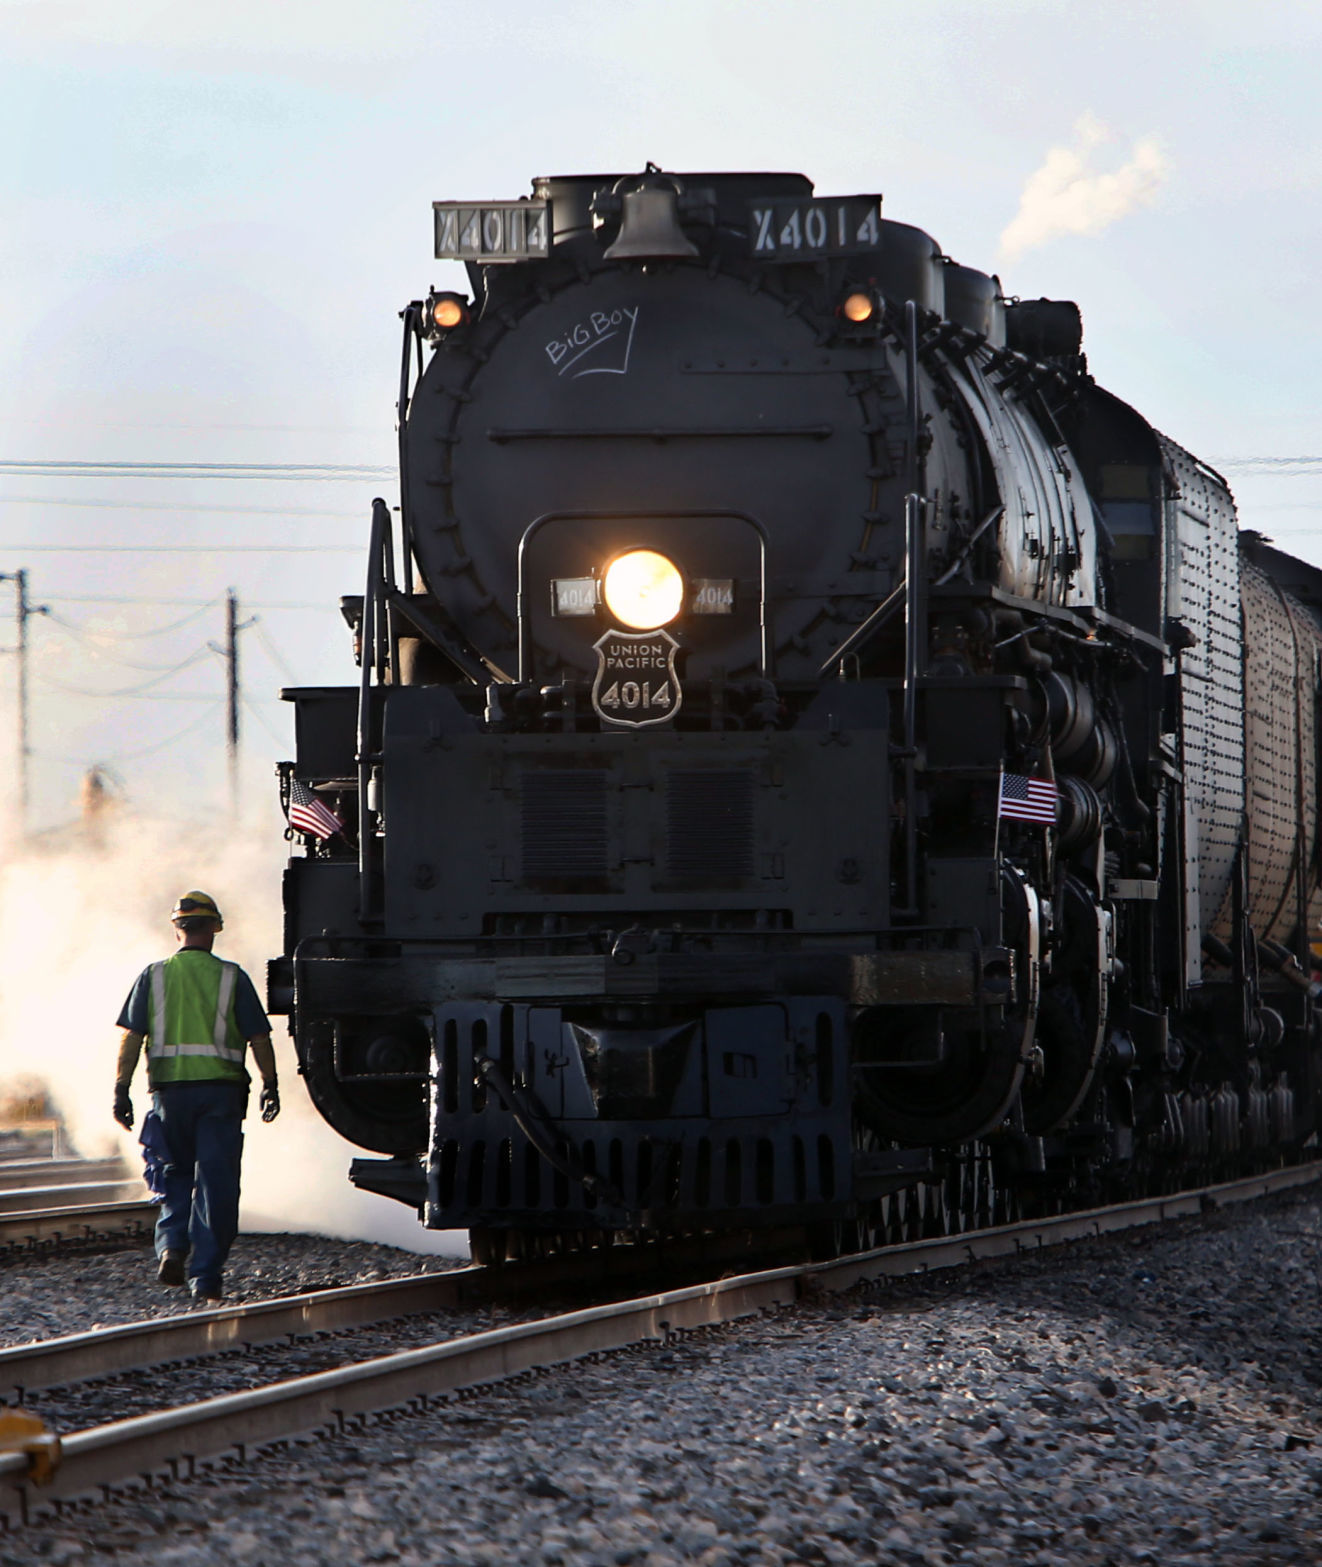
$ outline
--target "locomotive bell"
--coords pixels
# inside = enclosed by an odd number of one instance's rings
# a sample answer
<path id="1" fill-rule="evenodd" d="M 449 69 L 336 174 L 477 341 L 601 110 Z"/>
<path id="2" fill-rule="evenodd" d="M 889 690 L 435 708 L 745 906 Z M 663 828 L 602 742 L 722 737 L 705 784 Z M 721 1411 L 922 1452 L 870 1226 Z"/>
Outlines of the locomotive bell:
<path id="1" fill-rule="evenodd" d="M 671 183 L 645 183 L 623 194 L 621 223 L 618 236 L 605 252 L 606 260 L 682 258 L 693 258 L 699 255 L 698 249 L 684 236 L 679 220 L 677 191 Z"/>

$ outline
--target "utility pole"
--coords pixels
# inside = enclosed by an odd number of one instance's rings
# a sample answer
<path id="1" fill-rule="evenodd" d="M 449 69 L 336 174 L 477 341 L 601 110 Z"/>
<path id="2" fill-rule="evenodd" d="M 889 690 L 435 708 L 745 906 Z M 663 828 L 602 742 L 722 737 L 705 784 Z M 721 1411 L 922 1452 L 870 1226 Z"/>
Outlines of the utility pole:
<path id="1" fill-rule="evenodd" d="M 16 589 L 17 644 L 15 649 L 17 684 L 17 737 L 19 792 L 18 808 L 20 832 L 26 833 L 30 790 L 30 763 L 28 665 L 28 620 L 33 615 L 49 614 L 48 606 L 31 606 L 27 595 L 28 575 L 25 568 L 14 573 L 0 573 L 0 581 L 14 581 Z"/>
<path id="2" fill-rule="evenodd" d="M 236 819 L 239 812 L 239 746 L 240 736 L 239 713 L 240 695 L 238 633 L 255 624 L 255 616 L 244 622 L 239 622 L 237 591 L 231 587 L 226 593 L 226 632 L 223 646 L 211 642 L 210 647 L 222 656 L 226 667 L 226 739 L 231 813 Z"/>
<path id="3" fill-rule="evenodd" d="M 231 811 L 237 818 L 239 805 L 239 774 L 238 765 L 239 743 L 239 682 L 237 624 L 237 598 L 235 589 L 229 588 L 226 595 L 227 733 L 227 747 Z"/>

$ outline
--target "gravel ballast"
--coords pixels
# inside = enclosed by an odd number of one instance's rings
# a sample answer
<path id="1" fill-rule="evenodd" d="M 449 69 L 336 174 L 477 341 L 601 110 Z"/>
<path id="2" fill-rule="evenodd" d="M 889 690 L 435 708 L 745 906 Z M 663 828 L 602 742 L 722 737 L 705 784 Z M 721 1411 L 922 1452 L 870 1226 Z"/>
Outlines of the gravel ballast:
<path id="1" fill-rule="evenodd" d="M 156 1278 L 156 1263 L 150 1244 L 95 1253 L 0 1256 L 0 1345 L 9 1345 L 178 1314 L 192 1308 L 186 1289 L 161 1287 Z M 227 1261 L 224 1305 L 237 1305 L 317 1290 L 467 1265 L 461 1259 L 433 1255 L 421 1256 L 392 1247 L 306 1235 L 245 1233 L 238 1237 Z"/>
<path id="2" fill-rule="evenodd" d="M 0 1539 L 5 1563 L 303 1566 L 326 1563 L 527 1563 L 580 1567 L 877 1562 L 1035 1567 L 1081 1564 L 1315 1564 L 1322 1560 L 1322 1427 L 1316 1408 L 1322 1377 L 1322 1198 L 1314 1192 L 929 1280 L 909 1280 L 560 1371 L 346 1435 L 253 1458 L 248 1465 L 117 1501 Z M 112 1259 L 48 1260 L 40 1302 L 24 1269 L 0 1273 L 7 1337 L 14 1338 L 7 1302 L 16 1291 L 43 1334 L 91 1324 L 55 1325 L 75 1286 Z M 329 1282 L 352 1282 L 353 1267 L 416 1270 L 422 1259 L 361 1246 L 339 1267 L 322 1256 Z M 299 1269 L 298 1247 L 335 1248 L 340 1242 L 243 1236 L 240 1247 L 285 1249 Z M 125 1299 L 76 1307 L 108 1322 L 143 1314 Z"/>

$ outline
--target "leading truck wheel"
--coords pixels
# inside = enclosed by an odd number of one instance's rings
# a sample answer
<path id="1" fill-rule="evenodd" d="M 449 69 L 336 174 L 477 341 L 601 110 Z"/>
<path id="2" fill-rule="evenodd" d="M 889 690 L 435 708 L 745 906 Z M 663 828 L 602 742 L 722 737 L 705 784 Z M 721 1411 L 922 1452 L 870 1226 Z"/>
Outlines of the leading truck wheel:
<path id="1" fill-rule="evenodd" d="M 388 1155 L 406 1155 L 424 1152 L 428 1145 L 428 1109 L 426 1080 L 343 1082 L 337 1073 L 331 1026 L 319 1023 L 309 1025 L 301 1054 L 303 1075 L 315 1108 L 334 1129 L 351 1142 L 367 1150 Z"/>
<path id="2" fill-rule="evenodd" d="M 879 1007 L 860 1018 L 853 1044 L 852 1076 L 856 1114 L 880 1136 L 911 1146 L 946 1146 L 975 1140 L 1001 1124 L 1019 1092 L 1033 1044 L 1038 1002 L 1041 920 L 1037 893 L 1022 871 L 1009 863 L 1001 864 L 1002 940 L 1016 952 L 1016 998 L 1010 1008 L 948 1009 L 931 1006 Z"/>
<path id="3" fill-rule="evenodd" d="M 853 1075 L 856 1114 L 880 1137 L 912 1146 L 939 1146 L 962 1143 L 980 1137 L 1001 1123 L 1020 1088 L 1032 1035 L 1022 1019 L 1009 1019 L 983 1037 L 969 1028 L 946 1038 L 944 1054 L 932 1067 L 855 1061 Z"/>

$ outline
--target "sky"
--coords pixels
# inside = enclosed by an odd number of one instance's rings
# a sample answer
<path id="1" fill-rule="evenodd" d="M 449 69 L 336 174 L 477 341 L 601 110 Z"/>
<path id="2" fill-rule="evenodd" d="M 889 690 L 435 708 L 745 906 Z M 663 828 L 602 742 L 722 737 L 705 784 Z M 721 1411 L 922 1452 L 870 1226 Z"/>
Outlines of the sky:
<path id="1" fill-rule="evenodd" d="M 1322 9 L 1312 4 L 1015 0 L 764 0 L 456 5 L 444 0 L 188 3 L 148 0 L 0 0 L 0 465 L 0 573 L 27 569 L 32 602 L 52 610 L 31 622 L 33 823 L 67 818 L 81 767 L 106 762 L 132 798 L 182 798 L 201 811 L 223 797 L 222 594 L 232 586 L 253 626 L 240 635 L 246 813 L 269 820 L 272 763 L 293 749 L 281 687 L 352 679 L 337 595 L 360 590 L 371 497 L 391 497 L 400 308 L 432 284 L 463 286 L 462 273 L 430 259 L 432 200 L 518 197 L 536 174 L 642 168 L 799 169 L 825 194 L 881 190 L 887 215 L 926 228 L 955 259 L 1000 274 L 1006 294 L 1077 299 L 1093 373 L 1175 439 L 1228 472 L 1246 522 L 1322 562 L 1322 459 L 1288 468 L 1243 463 L 1322 453 L 1317 382 Z M 334 463 L 360 472 L 337 480 L 84 476 L 50 463 Z M 0 756 L 12 750 L 14 662 L 0 654 Z M 0 646 L 12 645 L 12 584 L 0 581 Z"/>

